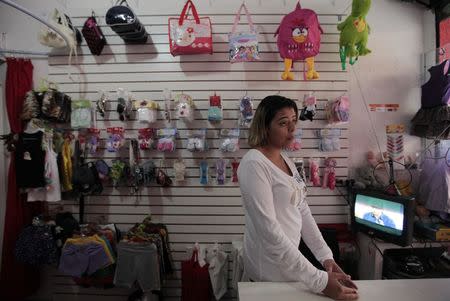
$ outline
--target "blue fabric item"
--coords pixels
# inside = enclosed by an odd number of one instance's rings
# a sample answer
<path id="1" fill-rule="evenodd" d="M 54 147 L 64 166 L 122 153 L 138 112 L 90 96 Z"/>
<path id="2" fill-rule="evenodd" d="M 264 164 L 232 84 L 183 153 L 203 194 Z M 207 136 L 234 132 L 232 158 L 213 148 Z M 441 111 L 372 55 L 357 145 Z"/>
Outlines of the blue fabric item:
<path id="1" fill-rule="evenodd" d="M 208 184 L 208 163 L 206 161 L 202 161 L 200 164 L 200 183 L 204 185 Z"/>

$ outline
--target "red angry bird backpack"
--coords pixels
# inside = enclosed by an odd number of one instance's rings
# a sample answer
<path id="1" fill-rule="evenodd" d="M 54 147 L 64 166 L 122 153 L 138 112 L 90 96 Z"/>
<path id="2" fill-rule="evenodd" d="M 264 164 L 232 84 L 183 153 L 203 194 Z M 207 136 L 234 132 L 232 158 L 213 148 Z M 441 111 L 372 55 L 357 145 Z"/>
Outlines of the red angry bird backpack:
<path id="1" fill-rule="evenodd" d="M 277 39 L 277 43 L 280 55 L 284 60 L 285 69 L 281 77 L 284 80 L 293 80 L 294 76 L 291 69 L 295 60 L 305 60 L 308 68 L 304 79 L 318 79 L 319 75 L 314 68 L 314 57 L 319 53 L 321 36 L 323 31 L 319 23 L 317 15 L 313 10 L 300 8 L 300 0 L 296 6 L 295 10 L 285 16 L 282 20 L 275 34 L 278 35 Z"/>

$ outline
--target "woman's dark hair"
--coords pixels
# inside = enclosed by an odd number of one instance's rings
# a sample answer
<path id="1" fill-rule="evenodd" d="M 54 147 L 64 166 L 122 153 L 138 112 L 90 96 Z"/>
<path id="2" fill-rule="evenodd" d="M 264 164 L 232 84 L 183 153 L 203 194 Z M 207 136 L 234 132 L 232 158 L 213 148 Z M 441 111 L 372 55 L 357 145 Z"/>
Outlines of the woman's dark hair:
<path id="1" fill-rule="evenodd" d="M 272 95 L 264 98 L 260 103 L 257 108 L 249 130 L 249 134 L 248 143 L 250 147 L 254 148 L 263 146 L 267 144 L 267 131 L 269 128 L 270 124 L 278 111 L 284 108 L 293 108 L 298 119 L 298 111 L 297 104 L 292 100 L 288 98 L 278 95 Z"/>

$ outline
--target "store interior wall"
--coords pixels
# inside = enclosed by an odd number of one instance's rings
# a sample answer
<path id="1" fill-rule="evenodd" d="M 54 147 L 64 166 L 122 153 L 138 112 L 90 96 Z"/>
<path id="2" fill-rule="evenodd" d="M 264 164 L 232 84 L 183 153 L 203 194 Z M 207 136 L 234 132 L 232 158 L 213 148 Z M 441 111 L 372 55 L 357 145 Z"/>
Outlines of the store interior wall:
<path id="1" fill-rule="evenodd" d="M 356 64 L 348 69 L 350 80 L 351 117 L 350 130 L 350 171 L 366 161 L 365 157 L 368 150 L 378 150 L 373 130 L 374 129 L 382 151 L 385 151 L 385 125 L 395 123 L 403 123 L 409 127 L 409 121 L 419 108 L 420 102 L 420 77 L 422 70 L 420 57 L 423 52 L 434 48 L 435 43 L 434 24 L 434 15 L 422 7 L 394 0 L 378 0 L 372 2 L 372 7 L 367 20 L 372 29 L 368 45 L 372 52 L 369 56 L 360 58 Z M 36 38 L 41 26 L 38 22 L 23 14 L 0 3 L 0 30 L 6 33 L 6 45 L 3 41 L 3 47 L 15 49 L 24 49 L 40 51 L 49 50 L 44 46 L 40 45 Z M 39 1 L 25 0 L 15 0 L 20 4 L 42 16 L 46 16 L 51 8 L 56 7 L 77 15 L 85 6 L 99 9 L 109 6 L 111 1 L 67 1 L 43 0 Z M 301 1 L 304 7 L 310 6 L 336 13 L 348 13 L 351 1 L 343 0 L 321 0 L 320 4 L 312 1 Z M 246 1 L 249 7 L 261 5 L 260 10 L 269 12 L 279 9 L 287 13 L 296 1 Z M 3 236 L 3 224 L 5 211 L 6 163 L 2 149 L 0 163 L 1 196 L 0 213 L 0 232 Z M 367 113 L 363 99 L 368 103 L 396 103 L 400 105 L 399 111 L 390 113 Z M 163 2 L 154 2 L 150 4 L 143 1 L 131 0 L 131 4 L 137 6 L 151 6 L 156 12 L 168 6 L 177 7 L 182 5 L 183 1 L 168 0 Z M 35 86 L 38 78 L 48 75 L 48 65 L 45 59 L 33 59 Z M 205 14 L 223 9 L 225 5 L 217 0 L 210 0 L 200 4 Z M 417 138 L 407 136 L 405 140 L 405 152 L 414 154 L 419 148 L 420 144 Z M 0 105 L 1 125 L 1 133 L 7 133 L 4 99 Z M 0 66 L 0 77 L 3 88 L 6 68 L 6 63 Z M 227 10 L 234 11 L 241 1 L 233 1 L 233 8 Z M 373 122 L 373 129 L 368 121 L 370 118 Z"/>

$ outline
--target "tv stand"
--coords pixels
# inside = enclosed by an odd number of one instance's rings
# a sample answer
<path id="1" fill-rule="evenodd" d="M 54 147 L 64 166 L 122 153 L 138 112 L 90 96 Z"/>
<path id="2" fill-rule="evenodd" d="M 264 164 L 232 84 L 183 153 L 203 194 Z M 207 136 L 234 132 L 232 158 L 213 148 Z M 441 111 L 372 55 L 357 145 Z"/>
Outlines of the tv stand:
<path id="1" fill-rule="evenodd" d="M 373 239 L 364 233 L 359 232 L 357 235 L 357 240 L 361 254 L 358 263 L 358 274 L 360 280 L 372 280 L 383 279 L 383 257 L 380 253 L 380 250 L 383 254 L 390 253 L 398 253 L 402 250 L 414 252 L 414 248 L 423 249 L 425 244 L 423 242 L 413 241 L 412 246 L 403 247 L 374 238 Z M 428 242 L 427 240 L 426 247 L 436 248 L 444 246 L 450 247 L 450 242 Z M 400 250 L 396 252 L 391 250 Z M 435 248 L 433 252 L 437 252 Z"/>

